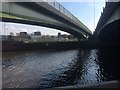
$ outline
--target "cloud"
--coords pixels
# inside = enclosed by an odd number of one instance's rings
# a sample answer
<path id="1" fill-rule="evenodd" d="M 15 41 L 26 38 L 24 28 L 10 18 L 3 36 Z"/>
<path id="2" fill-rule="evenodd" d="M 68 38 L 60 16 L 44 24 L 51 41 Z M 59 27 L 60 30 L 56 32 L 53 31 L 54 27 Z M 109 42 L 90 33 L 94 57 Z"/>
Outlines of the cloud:
<path id="1" fill-rule="evenodd" d="M 27 32 L 30 31 L 26 28 L 18 28 L 18 31 L 21 32 Z"/>
<path id="2" fill-rule="evenodd" d="M 9 34 L 11 32 L 16 33 L 17 31 L 16 27 L 13 25 L 7 25 L 8 30 L 7 33 Z"/>
<path id="3" fill-rule="evenodd" d="M 8 27 L 8 28 L 13 30 L 16 31 L 16 28 L 12 25 L 6 27 Z"/>
<path id="4" fill-rule="evenodd" d="M 36 31 L 40 31 L 42 34 L 43 35 L 57 35 L 59 31 L 60 32 L 63 34 L 68 34 L 65 32 L 63 32 L 59 30 L 51 28 L 44 27 L 31 25 L 20 24 L 14 23 L 5 23 L 4 22 L 0 23 L 0 25 L 1 23 L 3 27 L 4 28 L 0 27 L 1 30 L 0 31 L 1 36 L 2 35 L 4 34 L 9 35 L 11 31 L 12 32 L 16 35 L 16 33 L 25 32 L 32 33 Z M 5 31 L 4 29 L 5 27 Z"/>

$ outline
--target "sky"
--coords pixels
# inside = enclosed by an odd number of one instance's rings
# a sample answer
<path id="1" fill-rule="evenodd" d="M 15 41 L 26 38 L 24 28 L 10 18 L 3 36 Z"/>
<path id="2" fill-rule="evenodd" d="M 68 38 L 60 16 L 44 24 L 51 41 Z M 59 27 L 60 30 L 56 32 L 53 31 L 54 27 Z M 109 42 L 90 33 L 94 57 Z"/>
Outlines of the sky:
<path id="1" fill-rule="evenodd" d="M 66 2 L 61 2 L 62 5 L 66 8 L 73 14 L 81 21 L 83 21 L 81 22 L 85 25 L 93 32 L 96 26 L 100 16 L 101 16 L 101 12 L 103 11 L 103 7 L 105 6 L 105 1 L 103 0 L 100 1 L 98 2 L 99 1 L 95 2 L 70 2 L 64 3 Z"/>
<path id="2" fill-rule="evenodd" d="M 80 2 L 79 1 L 75 2 L 58 2 L 62 5 L 68 10 L 75 16 L 85 25 L 93 32 L 96 26 L 102 11 L 103 11 L 103 7 L 105 7 L 105 0 L 101 0 L 97 1 L 94 1 L 96 2 L 90 1 L 86 1 L 82 2 L 84 1 Z M 7 34 L 7 35 L 11 32 L 17 33 L 21 32 L 25 32 L 32 33 L 36 31 L 40 31 L 42 34 L 43 35 L 57 35 L 59 31 L 60 32 L 63 34 L 68 34 L 68 33 L 60 31 L 59 30 L 45 27 L 38 26 L 28 25 L 22 24 L 6 23 L 2 23 L 0 21 L 0 24 L 2 24 L 2 28 L 3 26 L 2 30 L 1 27 L 0 28 L 1 29 L 0 33 L 1 34 Z"/>

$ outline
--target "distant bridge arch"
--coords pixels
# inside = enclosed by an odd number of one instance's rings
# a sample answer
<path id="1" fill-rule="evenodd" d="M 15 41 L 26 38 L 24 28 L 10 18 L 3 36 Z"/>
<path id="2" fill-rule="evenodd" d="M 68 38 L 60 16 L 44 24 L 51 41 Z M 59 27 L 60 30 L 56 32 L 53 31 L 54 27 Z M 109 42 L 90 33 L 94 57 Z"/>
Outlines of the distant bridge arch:
<path id="1" fill-rule="evenodd" d="M 98 34 L 98 36 L 97 37 L 100 42 L 114 42 L 112 43 L 120 41 L 120 19 L 118 20 L 116 20 L 106 25 L 102 28 Z"/>

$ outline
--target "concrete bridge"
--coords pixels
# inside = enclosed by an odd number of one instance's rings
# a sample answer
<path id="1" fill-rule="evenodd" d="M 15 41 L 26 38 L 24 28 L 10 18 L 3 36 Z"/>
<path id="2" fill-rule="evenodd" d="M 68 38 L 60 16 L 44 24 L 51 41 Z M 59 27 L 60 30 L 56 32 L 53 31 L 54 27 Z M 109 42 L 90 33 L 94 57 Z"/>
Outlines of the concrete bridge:
<path id="1" fill-rule="evenodd" d="M 100 58 L 102 58 L 101 60 L 103 61 L 106 68 L 107 71 L 108 69 L 108 75 L 112 75 L 110 74 L 114 73 L 114 76 L 117 77 L 118 80 L 120 80 L 120 74 L 118 73 L 119 71 L 119 66 L 120 62 L 119 64 L 120 59 L 118 58 L 120 58 L 119 53 L 120 55 L 120 1 L 118 2 L 107 2 L 102 14 L 101 15 L 101 16 L 97 25 L 95 32 L 93 36 L 94 36 L 95 39 L 96 37 L 97 44 L 100 48 L 99 53 Z M 112 65 L 112 69 L 110 69 L 111 67 Z"/>
<path id="2" fill-rule="evenodd" d="M 120 32 L 120 1 L 118 2 L 106 2 L 106 5 L 104 9 L 103 8 L 103 13 L 101 13 L 101 16 L 98 23 L 94 34 L 96 39 L 101 43 L 103 42 L 106 43 L 104 42 L 109 43 L 114 43 L 112 42 L 116 43 L 114 42 L 118 43 L 120 40 L 120 36 L 119 38 Z"/>
<path id="3" fill-rule="evenodd" d="M 43 2 L 2 2 L 2 10 L 0 11 L 1 15 L 0 15 L 2 19 L 3 22 L 11 22 L 27 24 L 42 26 L 58 29 L 69 33 L 75 36 L 79 39 L 85 37 L 91 36 L 92 34 L 90 30 L 79 20 L 72 14 L 70 12 L 57 2 L 45 2 L 41 1 Z"/>

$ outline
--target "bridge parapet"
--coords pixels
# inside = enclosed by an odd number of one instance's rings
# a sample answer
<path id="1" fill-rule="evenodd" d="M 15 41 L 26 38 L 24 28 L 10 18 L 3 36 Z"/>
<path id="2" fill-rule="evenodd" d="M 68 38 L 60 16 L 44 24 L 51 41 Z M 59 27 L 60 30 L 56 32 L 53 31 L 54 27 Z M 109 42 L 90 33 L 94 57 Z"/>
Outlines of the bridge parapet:
<path id="1" fill-rule="evenodd" d="M 80 27 L 84 30 L 87 30 L 85 31 L 91 34 L 93 33 L 80 21 L 80 20 L 69 11 L 65 8 L 58 2 L 54 0 L 41 0 L 41 2 L 34 2 L 37 4 L 43 7 L 48 9 L 48 10 L 53 12 L 57 14 L 57 15 L 61 15 L 61 12 L 63 17 L 64 15 L 64 18 L 73 23 L 77 25 L 78 26 L 82 26 Z M 52 8 L 48 7 L 49 4 Z M 45 5 L 46 2 L 48 5 Z M 42 1 L 42 5 L 41 3 Z M 54 9 L 53 10 L 53 8 L 54 8 Z"/>

